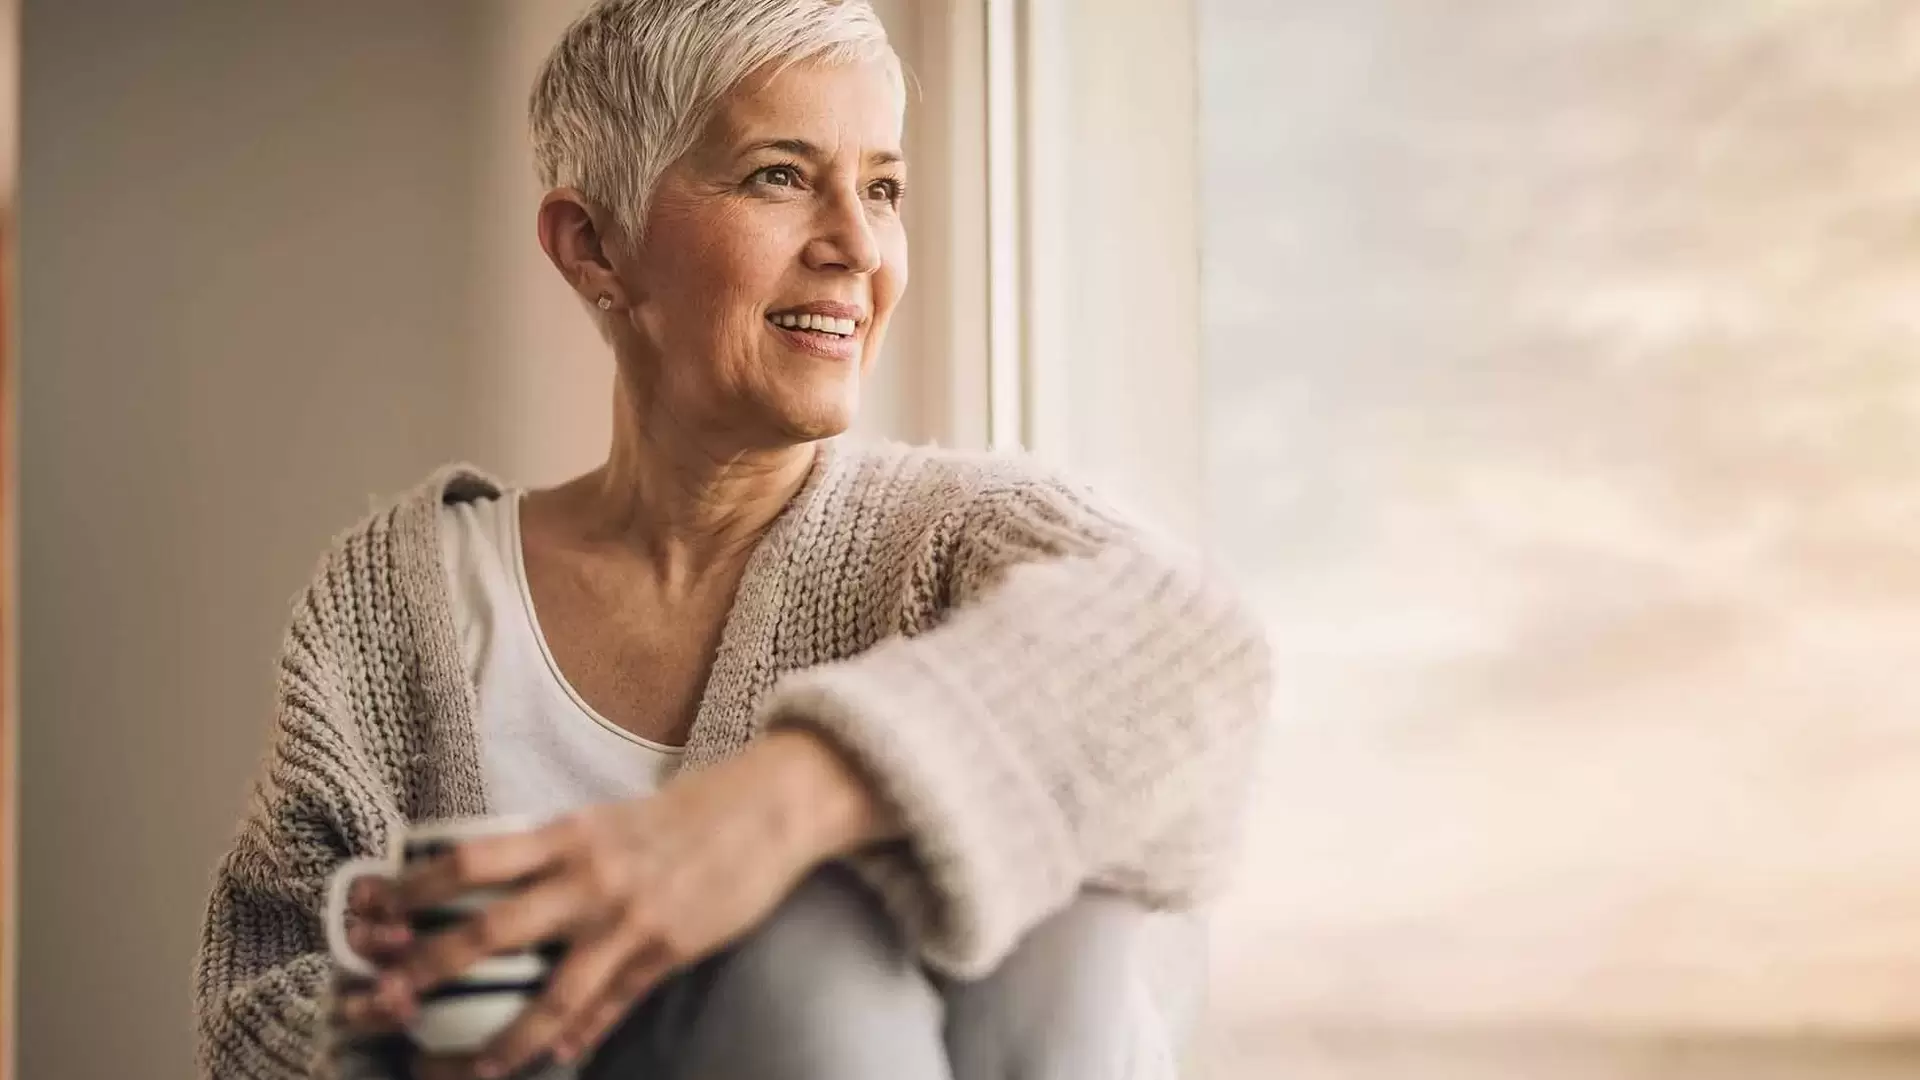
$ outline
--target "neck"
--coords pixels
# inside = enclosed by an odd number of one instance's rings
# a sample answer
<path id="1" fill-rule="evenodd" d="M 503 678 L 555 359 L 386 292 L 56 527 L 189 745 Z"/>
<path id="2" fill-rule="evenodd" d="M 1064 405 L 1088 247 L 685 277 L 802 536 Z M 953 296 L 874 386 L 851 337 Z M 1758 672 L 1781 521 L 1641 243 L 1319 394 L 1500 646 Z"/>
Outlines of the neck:
<path id="1" fill-rule="evenodd" d="M 710 576 L 715 568 L 741 564 L 806 480 L 818 449 L 813 443 L 747 447 L 738 440 L 703 432 L 655 409 L 643 415 L 626 394 L 617 390 L 614 432 L 607 463 L 576 482 L 580 508 L 591 540 L 623 544 L 651 564 L 664 582 L 691 581 Z"/>

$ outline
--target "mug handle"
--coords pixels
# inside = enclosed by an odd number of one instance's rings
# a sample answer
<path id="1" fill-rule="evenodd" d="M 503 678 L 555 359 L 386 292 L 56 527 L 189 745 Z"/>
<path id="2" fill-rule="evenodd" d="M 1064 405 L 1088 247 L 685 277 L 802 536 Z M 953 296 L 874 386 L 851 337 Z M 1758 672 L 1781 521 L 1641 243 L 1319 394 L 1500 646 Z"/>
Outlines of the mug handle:
<path id="1" fill-rule="evenodd" d="M 348 894 L 354 882 L 363 877 L 376 877 L 391 881 L 396 880 L 396 870 L 388 859 L 373 857 L 357 857 L 340 864 L 330 876 L 323 921 L 329 951 L 335 964 L 344 971 L 365 978 L 376 977 L 380 972 L 374 965 L 352 949 L 348 940 L 345 923 L 348 905 Z"/>

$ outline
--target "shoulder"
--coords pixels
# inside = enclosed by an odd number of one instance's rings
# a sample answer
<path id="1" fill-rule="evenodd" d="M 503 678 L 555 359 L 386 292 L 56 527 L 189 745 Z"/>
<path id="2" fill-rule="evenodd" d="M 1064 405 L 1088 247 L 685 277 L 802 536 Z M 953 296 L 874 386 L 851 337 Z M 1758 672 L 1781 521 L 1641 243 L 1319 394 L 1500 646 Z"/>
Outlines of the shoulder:
<path id="1" fill-rule="evenodd" d="M 351 806 L 356 814 L 371 807 L 411 817 L 423 810 L 409 776 L 417 760 L 396 748 L 418 745 L 419 732 L 466 692 L 439 551 L 441 508 L 450 502 L 482 497 L 499 487 L 487 474 L 465 466 L 447 466 L 398 495 L 381 498 L 360 520 L 336 534 L 321 556 L 309 582 L 294 598 L 277 666 L 276 754 L 326 773 L 325 793 L 309 793 L 339 809 Z M 282 776 L 276 784 L 306 784 L 313 776 Z M 364 838 L 353 846 L 377 851 L 376 839 Z"/>
<path id="2" fill-rule="evenodd" d="M 967 450 L 883 440 L 860 440 L 836 439 L 832 472 L 836 474 L 841 498 L 877 491 L 908 505 L 988 507 L 1003 501 L 1067 501 L 1094 506 L 1106 505 L 1101 497 L 1063 471 L 1024 452 Z"/>
<path id="3" fill-rule="evenodd" d="M 374 498 L 372 509 L 353 524 L 335 534 L 322 553 L 305 588 L 295 597 L 295 626 L 303 620 L 340 629 L 337 624 L 410 601 L 416 604 L 435 593 L 430 575 L 438 575 L 441 562 L 441 511 L 450 505 L 499 495 L 504 486 L 485 471 L 463 463 L 443 466 L 398 495 Z"/>
<path id="4" fill-rule="evenodd" d="M 886 441 L 862 441 L 837 444 L 831 471 L 838 479 L 830 499 L 851 505 L 885 507 L 891 519 L 903 524 L 937 521 L 952 522 L 963 543 L 968 536 L 1019 534 L 1045 535 L 1062 549 L 1082 549 L 1124 539 L 1140 532 L 1140 524 L 1095 490 L 1055 466 L 1022 452 L 964 450 Z"/>

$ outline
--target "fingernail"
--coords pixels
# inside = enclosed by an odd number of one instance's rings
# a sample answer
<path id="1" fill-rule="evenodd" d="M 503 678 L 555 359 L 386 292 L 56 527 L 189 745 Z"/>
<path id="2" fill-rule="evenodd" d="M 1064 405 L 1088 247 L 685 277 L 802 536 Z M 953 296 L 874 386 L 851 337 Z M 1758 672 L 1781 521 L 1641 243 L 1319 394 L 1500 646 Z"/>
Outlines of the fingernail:
<path id="1" fill-rule="evenodd" d="M 495 1080 L 504 1075 L 505 1070 L 500 1062 L 493 1060 L 483 1060 L 475 1067 L 475 1074 L 478 1080 Z"/>

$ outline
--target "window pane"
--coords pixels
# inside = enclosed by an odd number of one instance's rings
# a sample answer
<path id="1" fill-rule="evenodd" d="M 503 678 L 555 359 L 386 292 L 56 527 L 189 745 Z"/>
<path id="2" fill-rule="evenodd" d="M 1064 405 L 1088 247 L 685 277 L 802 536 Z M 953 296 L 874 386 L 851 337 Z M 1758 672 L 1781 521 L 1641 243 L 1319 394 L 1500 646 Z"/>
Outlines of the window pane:
<path id="1" fill-rule="evenodd" d="M 1336 1021 L 1555 1022 L 1754 1031 L 1808 1024 L 1870 1029 L 1915 1019 L 1913 957 L 1920 956 L 1920 766 L 1920 374 L 1920 126 L 1920 13 L 1908 2 L 1678 4 L 1662 0 L 1498 0 L 1470 5 L 1402 0 L 1201 2 L 1206 459 L 1210 527 L 1257 592 L 1277 644 L 1282 686 L 1246 883 L 1221 921 L 1215 1000 L 1225 1022 L 1247 1032 L 1276 1014 Z"/>

